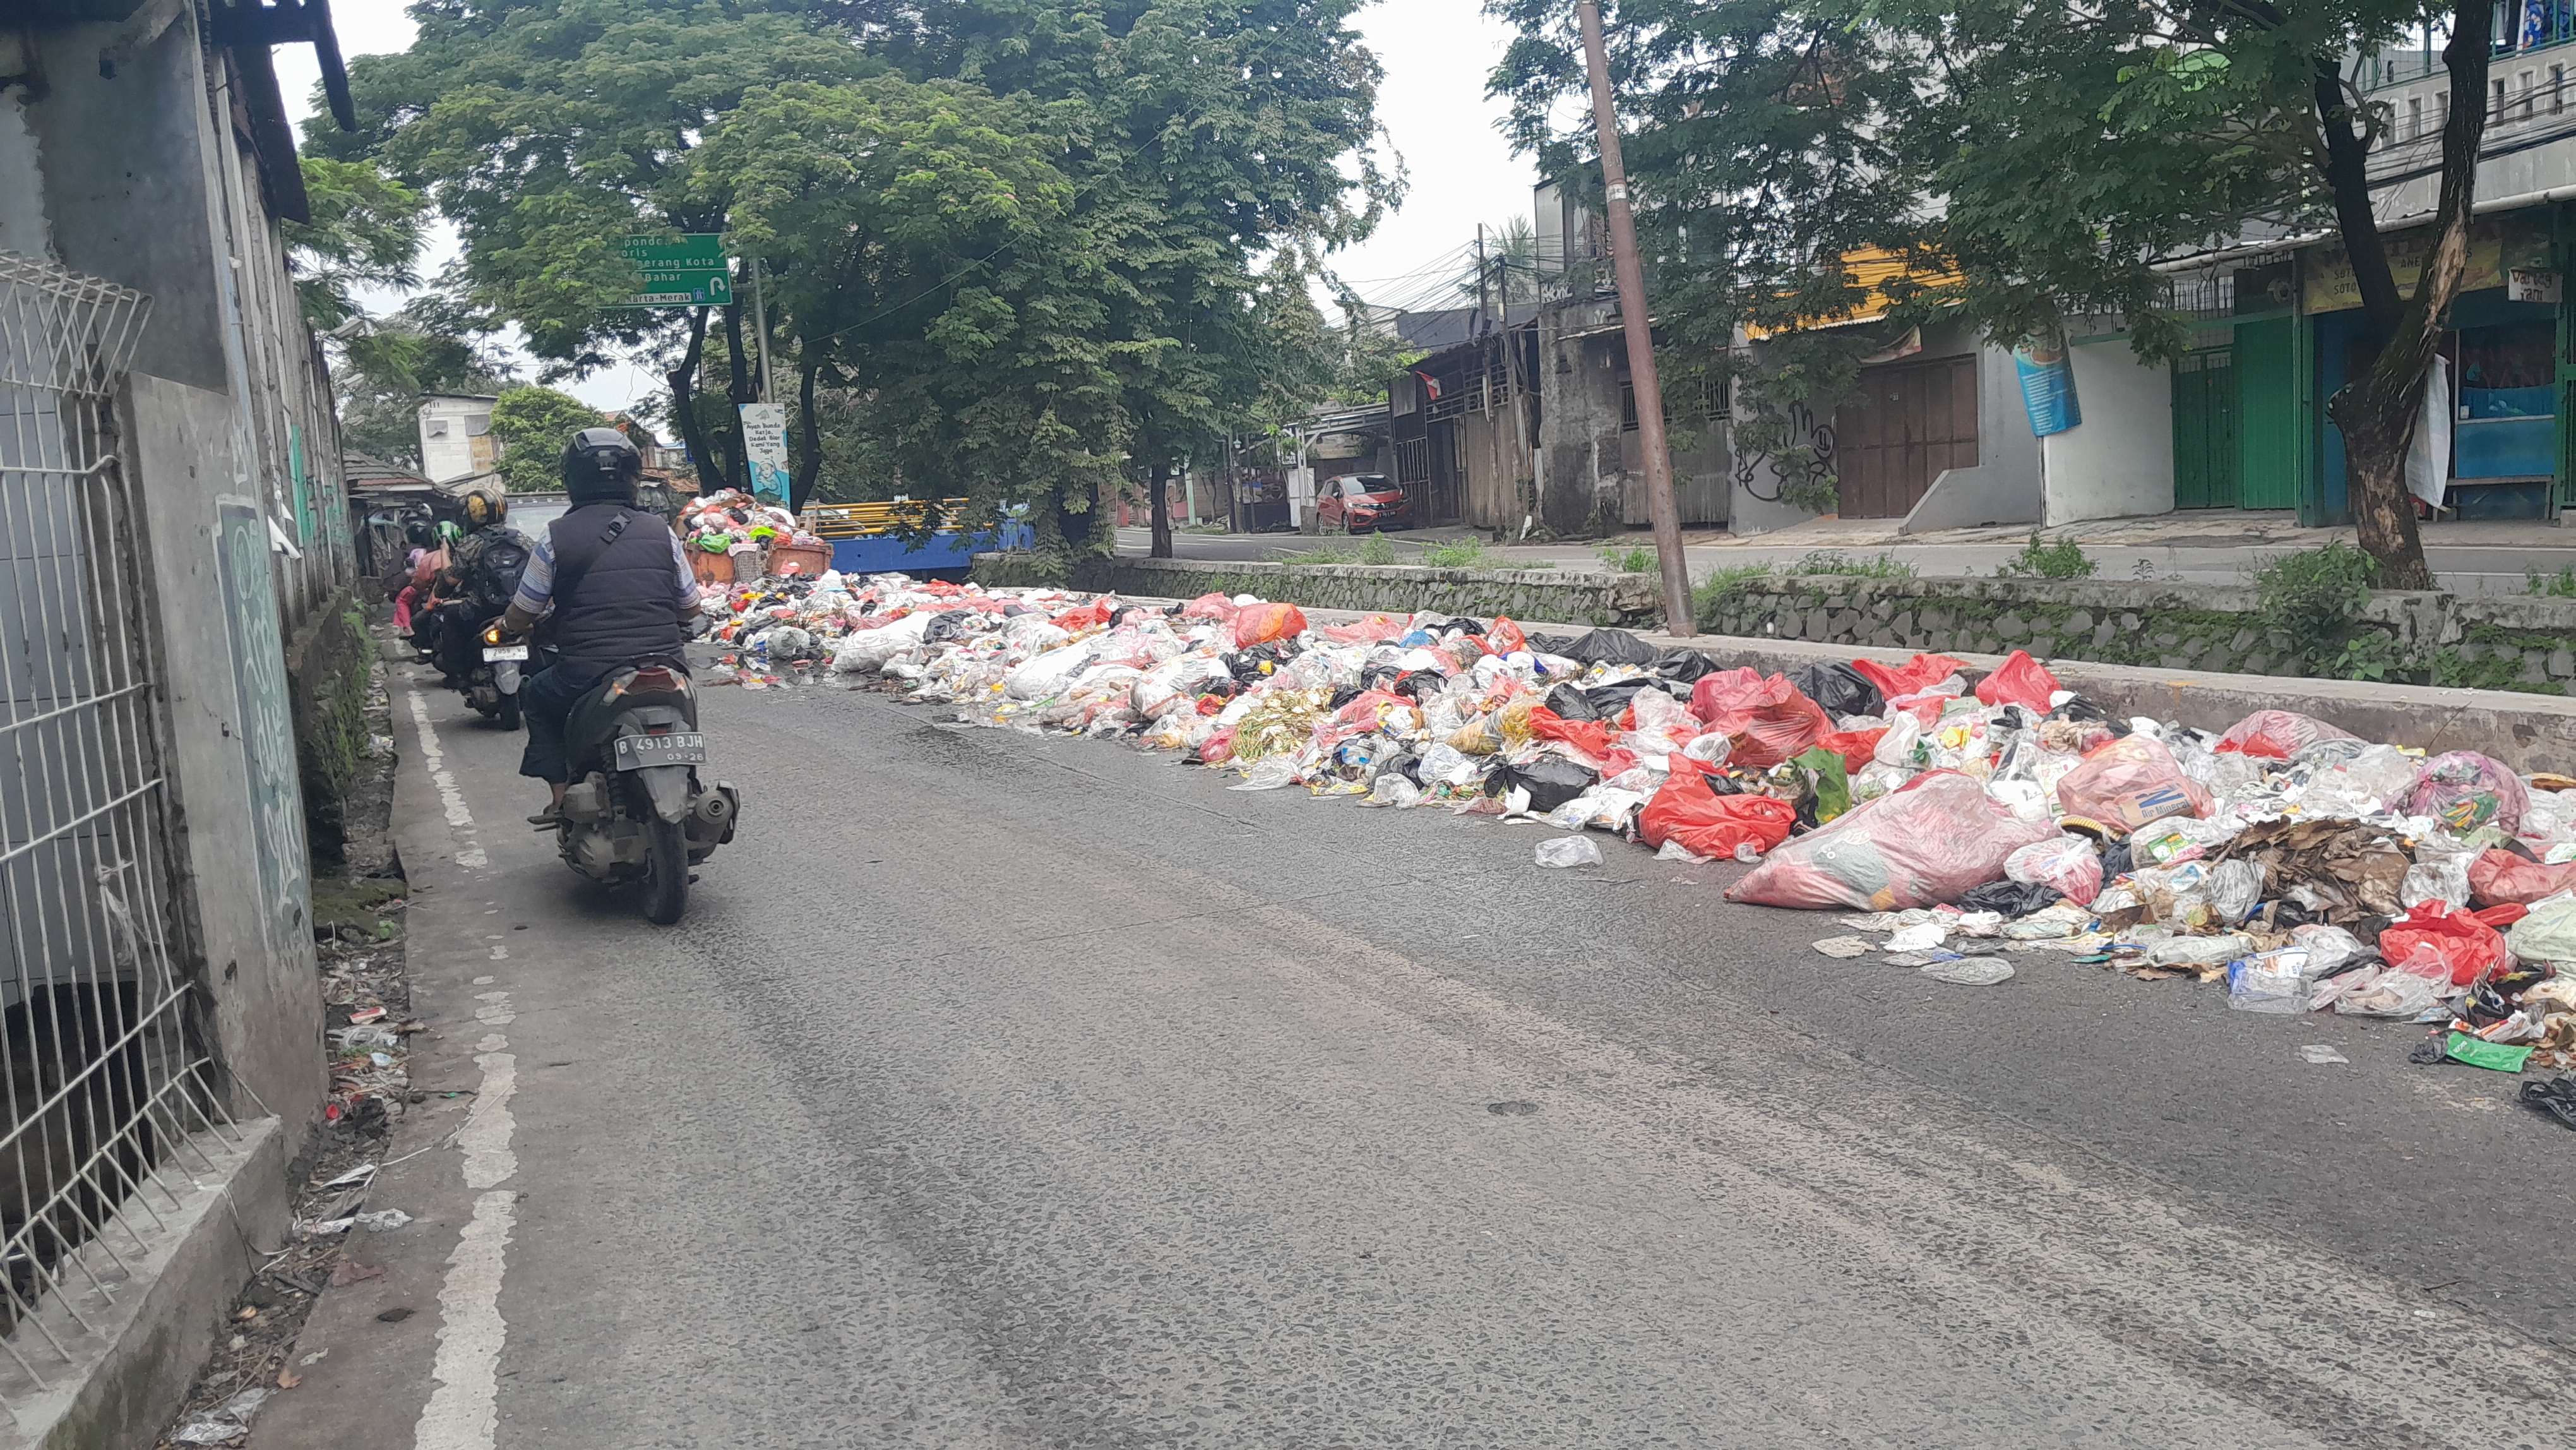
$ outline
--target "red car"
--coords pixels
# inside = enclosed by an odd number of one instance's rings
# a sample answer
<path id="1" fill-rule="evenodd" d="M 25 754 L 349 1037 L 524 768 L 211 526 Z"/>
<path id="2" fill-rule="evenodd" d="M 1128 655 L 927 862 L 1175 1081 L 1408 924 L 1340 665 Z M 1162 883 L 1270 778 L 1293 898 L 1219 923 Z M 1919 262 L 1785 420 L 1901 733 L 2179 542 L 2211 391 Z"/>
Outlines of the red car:
<path id="1" fill-rule="evenodd" d="M 1348 533 L 1412 526 L 1411 503 L 1404 491 L 1383 474 L 1340 475 L 1326 480 L 1320 488 L 1317 504 L 1319 532 L 1337 530 Z"/>

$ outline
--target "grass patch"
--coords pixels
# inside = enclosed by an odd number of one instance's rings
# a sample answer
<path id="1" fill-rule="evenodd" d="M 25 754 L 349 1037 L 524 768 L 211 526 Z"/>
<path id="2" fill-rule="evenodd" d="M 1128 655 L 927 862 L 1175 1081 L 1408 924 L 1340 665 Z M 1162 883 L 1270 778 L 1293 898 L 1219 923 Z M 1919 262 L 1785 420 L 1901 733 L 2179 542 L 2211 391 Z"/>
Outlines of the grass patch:
<path id="1" fill-rule="evenodd" d="M 2062 539 L 2055 542 L 2044 542 L 2040 534 L 2034 530 L 2020 554 L 1997 569 L 1997 578 L 2023 577 L 2056 580 L 2068 580 L 2092 577 L 2099 566 L 2075 541 Z"/>
<path id="2" fill-rule="evenodd" d="M 1398 556 L 1394 543 L 1384 533 L 1372 531 L 1358 552 L 1358 560 L 1361 564 L 1377 566 L 1395 565 L 1398 561 Z"/>
<path id="3" fill-rule="evenodd" d="M 1475 568 L 1488 566 L 1487 547 L 1482 537 L 1472 535 L 1456 541 L 1430 546 L 1424 549 L 1419 561 L 1424 566 L 1438 568 Z"/>
<path id="4" fill-rule="evenodd" d="M 1626 573 L 1649 573 L 1658 570 L 1658 557 L 1656 551 L 1650 547 L 1635 545 L 1624 546 L 1610 545 L 1603 550 L 1601 556 L 1605 568 L 1611 572 Z"/>
<path id="5" fill-rule="evenodd" d="M 2536 569 L 2528 569 L 2526 594 L 2533 597 L 2556 598 L 2576 598 L 2576 566 L 2568 566 L 2554 575 L 2544 575 Z"/>
<path id="6" fill-rule="evenodd" d="M 1917 576 L 1917 568 L 1888 553 L 1882 553 L 1870 559 L 1861 559 L 1831 551 L 1816 551 L 1808 554 L 1781 572 L 1793 575 L 1830 575 L 1877 578 L 1912 578 Z"/>
<path id="7" fill-rule="evenodd" d="M 1352 564 L 1359 562 L 1359 553 L 1345 544 L 1336 543 L 1323 545 L 1310 550 L 1273 552 L 1269 560 L 1276 563 L 1307 566 Z"/>

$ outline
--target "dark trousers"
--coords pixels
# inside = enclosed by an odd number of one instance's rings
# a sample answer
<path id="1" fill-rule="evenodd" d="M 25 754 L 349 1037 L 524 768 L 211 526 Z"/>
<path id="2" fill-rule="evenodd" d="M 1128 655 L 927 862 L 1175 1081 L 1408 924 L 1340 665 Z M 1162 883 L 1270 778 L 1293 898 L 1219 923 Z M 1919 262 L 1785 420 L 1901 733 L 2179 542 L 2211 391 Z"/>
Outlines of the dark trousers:
<path id="1" fill-rule="evenodd" d="M 570 710 L 622 666 L 564 659 L 523 679 L 519 699 L 528 737 L 519 774 L 557 784 L 570 784 L 571 766 L 566 754 L 565 729 Z"/>

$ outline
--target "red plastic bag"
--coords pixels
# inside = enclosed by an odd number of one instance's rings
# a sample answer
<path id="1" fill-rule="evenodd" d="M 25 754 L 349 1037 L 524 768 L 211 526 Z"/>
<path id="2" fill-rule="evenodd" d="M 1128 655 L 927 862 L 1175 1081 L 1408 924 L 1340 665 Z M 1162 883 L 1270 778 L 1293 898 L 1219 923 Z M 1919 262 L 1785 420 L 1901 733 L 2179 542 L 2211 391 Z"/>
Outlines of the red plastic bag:
<path id="1" fill-rule="evenodd" d="M 1612 751 L 1608 726 L 1598 721 L 1571 722 L 1565 720 L 1544 705 L 1531 709 L 1528 719 L 1532 733 L 1537 739 L 1563 742 L 1576 748 L 1596 761 L 1604 760 Z"/>
<path id="2" fill-rule="evenodd" d="M 1710 729 L 1728 735 L 1731 745 L 1728 764 L 1746 769 L 1767 770 L 1811 748 L 1822 736 L 1833 731 L 1835 722 L 1783 676 L 1774 675 L 1760 681 L 1756 690 L 1718 690 L 1732 706 L 1707 719 Z M 1694 712 L 1702 705 L 1701 691 L 1694 687 Z M 1712 676 L 1698 683 L 1706 687 Z"/>
<path id="3" fill-rule="evenodd" d="M 1234 641 L 1239 650 L 1275 640 L 1291 638 L 1305 631 L 1307 623 L 1302 611 L 1292 604 L 1262 603 L 1243 607 L 1234 620 Z"/>
<path id="4" fill-rule="evenodd" d="M 1816 745 L 1839 754 L 1843 757 L 1848 772 L 1856 774 L 1872 763 L 1876 746 L 1887 732 L 1884 728 L 1857 731 L 1828 733 L 1818 738 Z"/>
<path id="5" fill-rule="evenodd" d="M 1760 673 L 1750 668 L 1739 668 L 1707 674 L 1694 684 L 1690 706 L 1692 713 L 1705 723 L 1712 722 L 1720 715 L 1748 709 L 1764 700 L 1766 682 Z M 1785 677 L 1773 676 L 1777 681 Z"/>
<path id="6" fill-rule="evenodd" d="M 1234 619 L 1239 610 L 1229 597 L 1221 593 L 1211 592 L 1191 601 L 1183 607 L 1180 617 L 1184 619 L 1205 619 L 1226 622 Z"/>
<path id="7" fill-rule="evenodd" d="M 1497 617 L 1483 637 L 1488 653 L 1507 654 L 1528 649 L 1528 643 L 1522 630 L 1507 617 Z"/>
<path id="8" fill-rule="evenodd" d="M 1339 644 L 1376 643 L 1396 638 L 1408 632 L 1412 627 L 1407 620 L 1380 615 L 1373 615 L 1365 619 L 1348 625 L 1324 627 L 1317 632 L 1324 638 Z"/>
<path id="9" fill-rule="evenodd" d="M 2469 867 L 2468 878 L 2473 901 L 2485 907 L 2509 903 L 2527 905 L 2576 888 L 2576 862 L 2553 865 L 2531 862 L 2507 850 L 2491 849 L 2482 853 Z"/>
<path id="10" fill-rule="evenodd" d="M 1072 632 L 1105 625 L 1115 612 L 1117 606 L 1109 596 L 1103 596 L 1089 604 L 1066 610 L 1052 619 L 1051 623 L 1057 627 Z"/>
<path id="11" fill-rule="evenodd" d="M 1883 697 L 1890 701 L 1917 694 L 1966 669 L 1965 662 L 1947 656 L 1917 653 L 1904 667 L 1892 668 L 1874 660 L 1854 659 L 1852 667 L 1878 687 Z"/>
<path id="12" fill-rule="evenodd" d="M 1640 839 L 1658 850 L 1668 841 L 1679 841 L 1683 848 L 1701 857 L 1734 858 L 1740 845 L 1750 844 L 1757 853 L 1770 851 L 1788 838 L 1796 819 L 1795 808 L 1787 802 L 1762 796 L 1716 794 L 1698 769 L 1676 769 L 1646 805 L 1637 820 Z"/>
<path id="13" fill-rule="evenodd" d="M 2284 759 L 2319 741 L 2356 738 L 2349 733 L 2320 720 L 2291 711 L 2265 710 L 2252 713 L 2225 732 L 2215 750 L 2221 753 L 2238 752 L 2258 758 Z"/>
<path id="14" fill-rule="evenodd" d="M 2463 988 L 2503 968 L 2508 957 L 2502 936 L 2475 913 L 2451 910 L 2444 902 L 2434 899 L 2420 903 L 2381 932 L 2377 945 L 2384 960 L 2402 969 L 2422 951 L 2434 955 L 2448 968 L 2450 985 Z M 2431 976 L 2428 970 L 2417 974 Z"/>
<path id="15" fill-rule="evenodd" d="M 2051 696 L 2061 688 L 2056 678 L 2025 651 L 2016 649 L 1999 668 L 1977 684 L 1975 691 L 1976 699 L 1987 705 L 2019 705 L 2044 715 L 2052 709 Z"/>
<path id="16" fill-rule="evenodd" d="M 2098 822 L 2120 835 L 2167 816 L 2205 817 L 2215 803 L 2207 790 L 2184 773 L 2163 744 L 2144 735 L 2131 735 L 2100 746 L 2058 784 L 2058 798 L 2065 814 Z"/>
<path id="17" fill-rule="evenodd" d="M 2053 823 L 2023 821 L 1987 797 L 1980 783 L 1955 771 L 1930 771 L 1887 796 L 1863 804 L 1821 828 L 1775 850 L 1767 861 L 1727 891 L 1729 901 L 1817 909 L 1843 906 L 1888 912 L 1951 903 L 1976 887 L 2005 879 L 2006 860 L 2020 847 L 2057 836 Z"/>
<path id="18" fill-rule="evenodd" d="M 1203 763 L 1209 765 L 1220 765 L 1231 761 L 1235 755 L 1234 746 L 1236 727 L 1226 726 L 1220 728 L 1196 749 L 1197 758 Z"/>

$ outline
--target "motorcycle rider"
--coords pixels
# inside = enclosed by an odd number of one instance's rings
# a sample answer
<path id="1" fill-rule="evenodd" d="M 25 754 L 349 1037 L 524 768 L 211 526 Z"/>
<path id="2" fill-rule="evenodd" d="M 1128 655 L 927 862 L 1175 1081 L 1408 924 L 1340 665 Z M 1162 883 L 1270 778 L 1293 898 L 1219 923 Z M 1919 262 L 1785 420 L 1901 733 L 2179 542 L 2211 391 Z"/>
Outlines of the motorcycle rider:
<path id="1" fill-rule="evenodd" d="M 521 637 L 544 616 L 554 661 L 522 683 L 521 704 L 528 734 L 520 774 L 548 782 L 552 801 L 531 823 L 544 827 L 558 821 L 571 770 L 564 741 L 567 717 L 578 701 L 623 667 L 658 663 L 686 671 L 684 646 L 700 608 L 700 590 L 677 536 L 664 519 L 635 502 L 643 462 L 633 443 L 613 428 L 582 429 L 568 444 L 560 464 L 571 508 L 536 543 L 503 622 L 504 633 Z"/>

